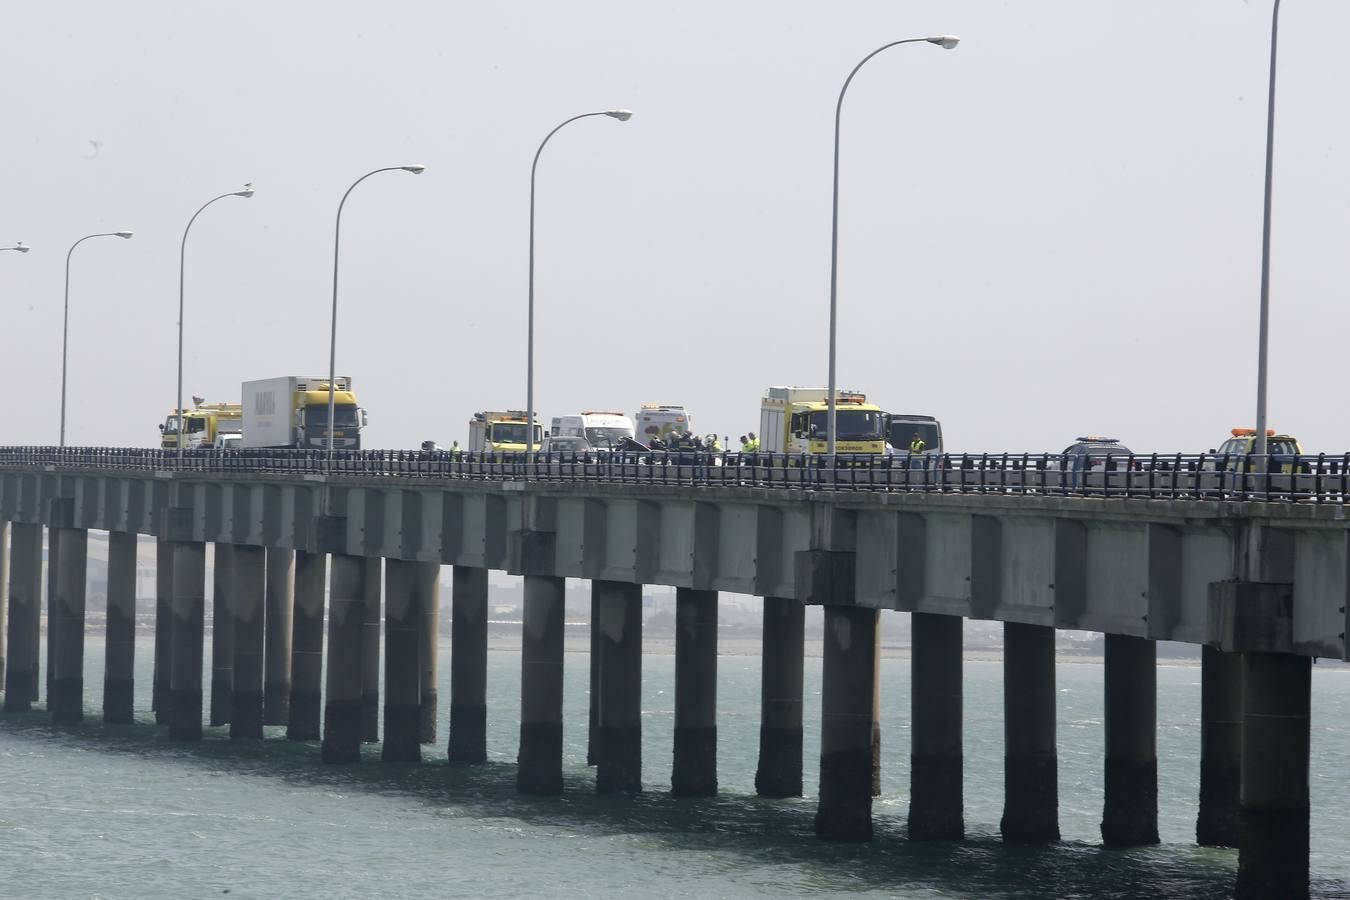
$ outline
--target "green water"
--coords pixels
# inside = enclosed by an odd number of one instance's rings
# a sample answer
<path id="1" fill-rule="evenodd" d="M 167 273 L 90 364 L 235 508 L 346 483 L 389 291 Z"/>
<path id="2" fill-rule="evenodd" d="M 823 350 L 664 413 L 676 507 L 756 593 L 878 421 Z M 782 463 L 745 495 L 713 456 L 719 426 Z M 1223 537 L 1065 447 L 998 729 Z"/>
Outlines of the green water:
<path id="1" fill-rule="evenodd" d="M 970 661 L 965 667 L 966 843 L 918 845 L 903 840 L 908 788 L 908 662 L 882 661 L 883 794 L 874 807 L 878 839 L 862 846 L 826 844 L 810 834 L 818 748 L 820 660 L 806 660 L 806 800 L 762 801 L 752 795 L 758 736 L 759 658 L 741 656 L 719 658 L 719 779 L 723 795 L 713 800 L 672 800 L 668 795 L 672 743 L 673 657 L 644 656 L 644 795 L 597 797 L 585 759 L 587 656 L 566 656 L 565 796 L 522 799 L 513 790 L 520 679 L 518 652 L 490 653 L 488 764 L 479 768 L 445 765 L 449 645 L 442 646 L 440 734 L 423 765 L 383 764 L 373 744 L 359 767 L 324 767 L 314 744 L 287 743 L 277 727 L 265 742 L 232 742 L 216 728 L 198 745 L 175 745 L 149 722 L 150 643 L 138 645 L 138 724 L 117 728 L 97 724 L 102 642 L 93 637 L 87 650 L 86 725 L 54 729 L 43 712 L 0 718 L 0 897 L 230 898 L 587 896 L 592 897 L 838 896 L 953 897 L 1225 897 L 1236 873 L 1236 852 L 1193 847 L 1198 771 L 1199 668 L 1159 668 L 1159 847 L 1123 852 L 1098 847 L 1102 786 L 1102 668 L 1063 662 L 1058 668 L 1061 845 L 1043 849 L 1004 848 L 996 837 L 1003 791 L 1001 664 Z M 1312 862 L 1315 895 L 1350 898 L 1350 671 L 1313 669 Z"/>

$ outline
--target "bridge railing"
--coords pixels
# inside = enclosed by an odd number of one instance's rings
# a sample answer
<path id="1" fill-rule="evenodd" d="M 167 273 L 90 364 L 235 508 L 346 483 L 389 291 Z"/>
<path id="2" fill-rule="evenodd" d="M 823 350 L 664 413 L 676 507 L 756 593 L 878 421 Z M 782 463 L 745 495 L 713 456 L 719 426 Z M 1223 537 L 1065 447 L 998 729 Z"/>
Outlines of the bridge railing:
<path id="1" fill-rule="evenodd" d="M 1023 453 L 894 455 L 810 455 L 685 452 L 542 453 L 527 461 L 525 455 L 412 450 L 335 451 L 330 462 L 324 450 L 241 449 L 188 451 L 180 462 L 175 451 L 133 448 L 0 447 L 0 468 L 21 469 L 139 471 L 351 477 L 399 477 L 564 483 L 607 483 L 694 486 L 749 486 L 821 491 L 864 491 L 969 494 L 1018 494 L 1136 499 L 1258 500 L 1276 502 L 1344 503 L 1350 496 L 1350 455 L 1109 454 L 1098 456 Z"/>

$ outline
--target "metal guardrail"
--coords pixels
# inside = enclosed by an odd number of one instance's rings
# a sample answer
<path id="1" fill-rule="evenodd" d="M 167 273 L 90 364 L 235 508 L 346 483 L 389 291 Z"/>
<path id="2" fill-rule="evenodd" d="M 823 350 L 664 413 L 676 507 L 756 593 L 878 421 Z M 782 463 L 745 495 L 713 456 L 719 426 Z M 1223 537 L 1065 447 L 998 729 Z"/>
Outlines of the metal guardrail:
<path id="1" fill-rule="evenodd" d="M 114 448 L 0 447 L 0 468 L 23 468 L 247 474 L 318 475 L 333 477 L 407 477 L 454 480 L 643 484 L 710 487 L 744 486 L 823 491 L 868 491 L 1242 501 L 1345 503 L 1350 496 L 1350 455 L 1286 455 L 1174 454 L 1077 456 L 1056 454 L 933 454 L 921 456 L 744 454 L 693 452 L 538 453 L 528 462 L 524 454 L 475 454 L 449 451 L 395 450 L 335 451 L 330 467 L 324 450 L 241 449 L 188 451 L 180 466 L 174 450 Z"/>

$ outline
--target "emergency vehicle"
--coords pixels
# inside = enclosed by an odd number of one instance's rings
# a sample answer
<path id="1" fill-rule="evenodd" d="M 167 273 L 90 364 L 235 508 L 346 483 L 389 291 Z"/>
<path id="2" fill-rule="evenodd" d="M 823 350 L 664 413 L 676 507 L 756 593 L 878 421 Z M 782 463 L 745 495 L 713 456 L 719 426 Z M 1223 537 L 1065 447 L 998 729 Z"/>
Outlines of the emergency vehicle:
<path id="1" fill-rule="evenodd" d="M 644 404 L 633 417 L 635 423 L 636 439 L 646 444 L 654 437 L 668 443 L 671 432 L 693 433 L 692 419 L 682 405 Z"/>
<path id="2" fill-rule="evenodd" d="M 828 452 L 828 389 L 770 386 L 762 397 L 760 427 L 761 450 L 768 452 L 822 454 Z M 878 406 L 868 403 L 864 392 L 839 390 L 835 393 L 836 409 L 836 452 L 842 454 L 882 454 L 886 452 L 886 415 Z"/>
<path id="3" fill-rule="evenodd" d="M 242 430 L 242 405 L 235 403 L 205 403 L 203 398 L 193 397 L 194 408 L 182 410 L 182 446 L 187 449 L 214 446 L 220 434 L 240 434 Z M 179 416 L 177 412 L 171 412 L 164 423 L 159 426 L 161 437 L 161 449 L 176 450 L 179 445 Z"/>
<path id="4" fill-rule="evenodd" d="M 519 410 L 505 411 L 483 411 L 475 413 L 469 424 L 469 452 L 522 452 L 526 450 L 527 435 L 532 429 L 533 449 L 537 451 L 541 448 L 543 437 L 542 427 L 536 419 L 531 430 L 527 426 L 527 413 Z"/>

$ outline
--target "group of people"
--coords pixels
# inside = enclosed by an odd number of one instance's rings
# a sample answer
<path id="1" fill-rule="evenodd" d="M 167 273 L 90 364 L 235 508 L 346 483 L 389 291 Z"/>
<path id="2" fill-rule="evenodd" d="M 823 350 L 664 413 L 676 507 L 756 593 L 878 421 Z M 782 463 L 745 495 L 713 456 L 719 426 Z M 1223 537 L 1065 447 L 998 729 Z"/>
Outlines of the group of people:
<path id="1" fill-rule="evenodd" d="M 741 446 L 740 451 L 743 453 L 751 453 L 760 451 L 760 441 L 753 432 L 749 432 L 748 435 L 743 435 L 739 438 Z"/>
<path id="2" fill-rule="evenodd" d="M 704 438 L 686 431 L 673 430 L 668 433 L 666 440 L 654 435 L 648 439 L 648 446 L 651 450 L 668 451 L 722 452 L 723 446 L 716 434 L 709 434 Z"/>

